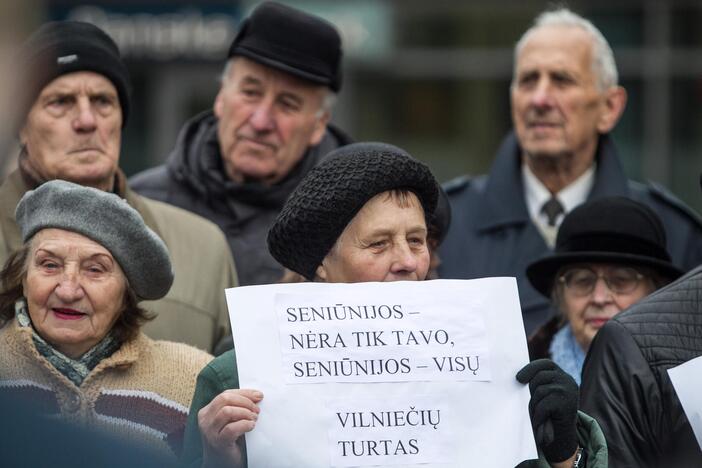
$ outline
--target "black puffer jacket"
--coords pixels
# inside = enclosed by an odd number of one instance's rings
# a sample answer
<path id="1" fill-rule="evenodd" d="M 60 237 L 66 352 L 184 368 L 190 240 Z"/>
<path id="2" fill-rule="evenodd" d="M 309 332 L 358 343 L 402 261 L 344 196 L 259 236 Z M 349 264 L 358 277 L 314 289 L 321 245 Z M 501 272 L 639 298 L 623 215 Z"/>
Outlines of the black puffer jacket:
<path id="1" fill-rule="evenodd" d="M 267 232 L 290 194 L 300 181 L 328 152 L 351 142 L 351 138 L 330 124 L 323 139 L 317 146 L 309 148 L 300 162 L 284 180 L 270 187 L 255 183 L 237 183 L 229 179 L 225 173 L 217 137 L 217 119 L 210 110 L 190 119 L 180 132 L 176 145 L 166 164 L 140 173 L 129 179 L 131 189 L 147 197 L 169 203 L 198 214 L 218 225 L 225 233 L 233 255 L 240 285 L 247 285 L 275 283 L 282 277 L 283 269 L 268 252 L 266 241 Z"/>
<path id="2" fill-rule="evenodd" d="M 609 449 L 610 467 L 702 467 L 702 453 L 666 370 L 702 355 L 702 267 L 698 267 L 677 281 L 654 293 L 619 315 L 600 330 L 592 344 L 584 366 L 581 390 L 581 409 L 596 419 L 604 431 Z"/>

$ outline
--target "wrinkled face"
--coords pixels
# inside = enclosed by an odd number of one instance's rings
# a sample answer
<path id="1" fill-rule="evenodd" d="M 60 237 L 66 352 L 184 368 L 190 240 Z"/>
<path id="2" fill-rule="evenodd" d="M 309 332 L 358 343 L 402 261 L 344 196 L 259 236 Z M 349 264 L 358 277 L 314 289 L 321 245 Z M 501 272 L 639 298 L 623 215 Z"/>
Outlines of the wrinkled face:
<path id="1" fill-rule="evenodd" d="M 317 270 L 318 279 L 330 283 L 343 282 L 347 283 L 376 281 L 425 280 L 429 268 L 430 257 L 427 245 L 427 230 L 424 213 L 420 201 L 413 193 L 409 193 L 403 204 L 397 198 L 386 192 L 377 195 L 368 201 L 347 226 L 332 249 Z"/>
<path id="2" fill-rule="evenodd" d="M 572 265 L 574 269 L 584 267 L 593 271 L 599 276 L 591 293 L 583 295 L 577 294 L 567 287 L 560 285 L 560 308 L 569 322 L 571 328 L 576 339 L 583 349 L 587 351 L 594 337 L 600 328 L 613 317 L 640 300 L 655 290 L 655 286 L 650 278 L 644 276 L 631 287 L 631 291 L 624 293 L 616 293 L 611 290 L 603 277 L 607 277 L 610 284 L 622 283 L 630 279 L 624 279 L 625 270 L 631 270 L 631 268 L 613 264 L 593 264 Z"/>
<path id="3" fill-rule="evenodd" d="M 577 158 L 593 158 L 599 134 L 608 132 L 617 120 L 609 119 L 606 94 L 598 89 L 597 80 L 592 67 L 592 38 L 588 33 L 578 27 L 545 26 L 535 30 L 530 34 L 517 58 L 514 78 L 511 88 L 511 103 L 513 123 L 521 146 L 526 154 L 537 157 L 552 157 L 573 156 Z"/>
<path id="4" fill-rule="evenodd" d="M 38 232 L 31 241 L 26 278 L 23 282 L 24 294 L 27 300 L 29 314 L 35 329 L 39 335 L 61 352 L 73 358 L 79 357 L 103 339 L 111 329 L 124 307 L 126 279 L 120 267 L 109 251 L 99 244 L 77 233 L 56 229 L 45 229 Z"/>
<path id="5" fill-rule="evenodd" d="M 121 137 L 122 114 L 117 92 L 113 84 L 105 77 L 94 72 L 81 71 L 60 76 L 51 82 L 43 89 L 30 110 L 20 134 L 20 141 L 25 145 L 31 166 L 46 180 L 61 179 L 105 190 L 111 190 L 118 165 Z"/>
<path id="6" fill-rule="evenodd" d="M 329 117 L 328 113 L 320 111 L 327 88 L 309 83 L 293 76 L 262 65 L 239 56 L 233 61 L 215 101 L 214 112 L 219 119 L 218 134 L 220 149 L 227 173 L 231 179 L 240 182 L 249 180 L 271 185 L 283 179 L 301 159 L 308 147 L 318 144 L 323 137 Z"/>

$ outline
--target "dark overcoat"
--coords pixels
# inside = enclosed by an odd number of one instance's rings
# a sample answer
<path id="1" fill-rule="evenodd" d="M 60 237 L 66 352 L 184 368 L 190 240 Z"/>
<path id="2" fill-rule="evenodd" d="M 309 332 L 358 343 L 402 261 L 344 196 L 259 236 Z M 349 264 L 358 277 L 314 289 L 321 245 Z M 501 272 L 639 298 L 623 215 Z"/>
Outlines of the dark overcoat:
<path id="1" fill-rule="evenodd" d="M 443 279 L 467 279 L 492 276 L 515 276 L 517 280 L 526 331 L 530 334 L 554 313 L 549 300 L 532 288 L 526 277 L 526 267 L 532 262 L 550 251 L 537 228 L 530 219 L 525 199 L 521 170 L 521 150 L 515 136 L 512 132 L 506 138 L 499 149 L 489 174 L 475 177 L 462 177 L 445 185 L 452 211 L 452 223 L 440 250 L 442 262 L 438 272 Z M 626 196 L 648 205 L 659 215 L 666 229 L 668 249 L 675 265 L 686 271 L 702 263 L 702 220 L 695 212 L 661 186 L 654 183 L 643 184 L 626 179 L 613 140 L 605 135 L 600 138 L 596 155 L 597 166 L 594 185 L 587 200 L 610 196 Z"/>

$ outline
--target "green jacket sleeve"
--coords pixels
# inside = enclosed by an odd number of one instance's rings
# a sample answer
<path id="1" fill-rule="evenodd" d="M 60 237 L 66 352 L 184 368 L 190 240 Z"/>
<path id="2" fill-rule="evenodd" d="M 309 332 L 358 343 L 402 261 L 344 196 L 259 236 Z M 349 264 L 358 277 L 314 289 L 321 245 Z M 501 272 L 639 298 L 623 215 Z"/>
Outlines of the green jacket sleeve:
<path id="1" fill-rule="evenodd" d="M 239 384 L 234 350 L 230 350 L 210 362 L 198 375 L 196 386 L 189 413 L 185 433 L 184 446 L 181 461 L 182 467 L 195 468 L 201 466 L 203 453 L 201 436 L 198 424 L 198 412 L 224 390 L 239 388 Z"/>
<path id="2" fill-rule="evenodd" d="M 587 455 L 587 468 L 608 468 L 608 455 L 606 442 L 604 434 L 596 420 L 579 410 L 577 419 L 578 439 L 579 446 L 583 448 Z M 543 456 L 543 454 L 539 452 L 540 459 L 536 460 L 524 462 L 517 466 L 520 468 L 549 468 L 550 465 Z"/>
<path id="3" fill-rule="evenodd" d="M 583 412 L 579 411 L 578 416 L 578 429 L 579 445 L 587 452 L 587 468 L 608 468 L 608 449 L 604 433 L 595 419 Z"/>

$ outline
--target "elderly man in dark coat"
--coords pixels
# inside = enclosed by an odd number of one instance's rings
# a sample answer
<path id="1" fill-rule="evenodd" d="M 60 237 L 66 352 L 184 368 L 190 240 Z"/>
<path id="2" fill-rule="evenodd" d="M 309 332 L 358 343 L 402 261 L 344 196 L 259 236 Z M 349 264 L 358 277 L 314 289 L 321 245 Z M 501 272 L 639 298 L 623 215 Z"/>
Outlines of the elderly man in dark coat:
<path id="1" fill-rule="evenodd" d="M 612 51 L 602 34 L 587 20 L 565 9 L 542 13 L 516 45 L 511 95 L 512 118 L 515 129 L 502 143 L 489 174 L 477 177 L 465 177 L 447 185 L 453 216 L 452 225 L 440 252 L 443 263 L 439 272 L 442 278 L 472 278 L 484 276 L 513 276 L 517 278 L 526 330 L 529 334 L 553 314 L 548 299 L 539 294 L 528 282 L 525 273 L 527 265 L 551 251 L 563 215 L 582 202 L 607 196 L 625 196 L 641 202 L 652 208 L 662 220 L 666 230 L 669 251 L 675 265 L 686 271 L 702 261 L 702 223 L 698 215 L 661 187 L 654 184 L 644 185 L 627 180 L 609 132 L 614 128 L 625 107 L 626 93 L 617 83 L 617 72 Z"/>
<path id="2" fill-rule="evenodd" d="M 244 285 L 272 283 L 281 279 L 284 270 L 269 254 L 265 244 L 266 234 L 288 196 L 310 169 L 328 152 L 351 141 L 346 135 L 329 123 L 331 108 L 341 85 L 341 40 L 336 28 L 322 19 L 274 2 L 264 2 L 243 23 L 229 50 L 229 57 L 213 110 L 196 116 L 186 123 L 166 164 L 136 175 L 130 181 L 135 190 L 144 195 L 190 210 L 215 222 L 225 232 L 236 262 L 240 283 Z"/>

